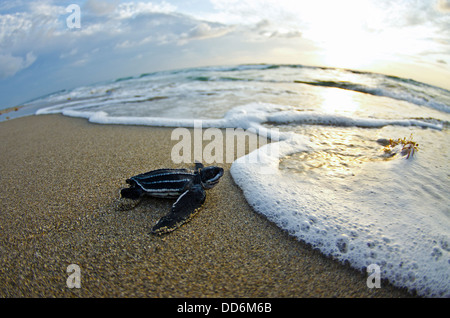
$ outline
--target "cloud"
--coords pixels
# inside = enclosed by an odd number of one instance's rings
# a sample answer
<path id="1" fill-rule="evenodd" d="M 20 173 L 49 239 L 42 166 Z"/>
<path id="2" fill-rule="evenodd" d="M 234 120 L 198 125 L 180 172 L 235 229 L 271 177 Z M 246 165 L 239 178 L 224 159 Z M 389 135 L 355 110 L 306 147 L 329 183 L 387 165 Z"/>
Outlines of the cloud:
<path id="1" fill-rule="evenodd" d="M 26 14 L 22 13 L 18 13 L 14 14 L 10 14 L 0 15 L 0 49 L 5 49 L 14 45 L 16 41 L 20 41 L 23 36 L 27 34 L 32 27 L 32 23 Z"/>
<path id="2" fill-rule="evenodd" d="M 118 17 L 121 19 L 127 19 L 135 17 L 141 15 L 152 13 L 166 13 L 166 14 L 175 12 L 177 6 L 164 2 L 159 4 L 155 4 L 151 2 L 128 2 L 118 5 L 114 13 Z"/>
<path id="3" fill-rule="evenodd" d="M 74 48 L 68 52 L 64 52 L 60 54 L 59 58 L 62 59 L 69 58 L 76 55 L 78 53 L 78 49 L 76 48 Z"/>
<path id="4" fill-rule="evenodd" d="M 13 76 L 19 71 L 28 67 L 38 59 L 42 64 L 55 65 L 56 60 L 64 60 L 63 68 L 81 64 L 87 66 L 98 58 L 115 58 L 114 53 L 123 56 L 126 52 L 135 56 L 155 49 L 155 46 L 175 45 L 184 46 L 193 41 L 199 42 L 222 37 L 233 33 L 249 40 L 261 41 L 271 38 L 290 38 L 302 36 L 297 29 L 284 26 L 280 28 L 274 23 L 268 22 L 254 26 L 262 19 L 257 17 L 262 7 L 258 1 L 249 1 L 255 8 L 250 10 L 245 3 L 235 2 L 240 14 L 253 10 L 252 24 L 245 19 L 243 24 L 229 24 L 205 20 L 178 12 L 176 5 L 163 1 L 158 3 L 154 2 L 135 1 L 121 2 L 117 0 L 87 0 L 81 6 L 81 28 L 72 30 L 67 27 L 66 20 L 70 13 L 66 12 L 66 6 L 57 1 L 40 0 L 29 2 L 20 2 L 16 12 L 0 14 L 0 54 L 4 63 L 0 65 L 3 78 Z M 11 8 L 12 2 L 6 2 L 3 7 Z M 275 2 L 271 2 L 273 12 Z M 34 52 L 27 58 L 28 52 Z"/>
<path id="5" fill-rule="evenodd" d="M 36 60 L 36 56 L 32 52 L 28 52 L 25 57 L 13 56 L 11 54 L 1 55 L 0 53 L 0 78 L 6 78 L 14 75 L 18 72 L 28 67 L 33 64 Z"/>
<path id="6" fill-rule="evenodd" d="M 450 0 L 439 0 L 437 3 L 437 7 L 438 11 L 446 13 L 450 13 Z"/>
<path id="7" fill-rule="evenodd" d="M 0 41 L 0 79 L 10 78 L 34 64 L 36 71 L 47 76 L 58 73 L 67 80 L 67 76 L 61 75 L 65 72 L 73 72 L 75 67 L 99 67 L 110 61 L 120 62 L 120 68 L 124 68 L 133 60 L 126 57 L 148 56 L 150 52 L 161 51 L 161 47 L 185 45 L 192 41 L 202 41 L 223 36 L 232 31 L 235 27 L 203 21 L 176 11 L 177 7 L 164 1 L 158 3 L 139 1 L 120 2 L 116 0 L 88 0 L 81 5 L 81 29 L 71 29 L 66 25 L 66 20 L 70 13 L 66 12 L 66 6 L 57 1 L 45 0 L 28 2 L 1 2 L 0 7 Z"/>
<path id="8" fill-rule="evenodd" d="M 64 59 L 72 57 L 77 58 L 75 51 L 82 54 L 92 50 L 94 46 L 103 45 L 105 49 L 112 48 L 120 43 L 133 43 L 144 44 L 149 42 L 153 33 L 170 33 L 175 31 L 171 27 L 179 23 L 168 13 L 176 7 L 163 3 L 158 5 L 144 2 L 130 2 L 119 4 L 119 1 L 88 0 L 81 9 L 82 28 L 71 30 L 66 23 L 66 18 L 70 15 L 66 11 L 66 7 L 50 1 L 33 1 L 19 7 L 19 11 L 10 13 L 0 12 L 0 55 L 3 61 L 10 61 L 10 65 L 3 63 L 0 71 L 3 77 L 13 76 L 17 71 L 27 67 L 39 56 L 48 57 L 56 55 Z M 3 3 L 3 8 L 12 9 L 12 3 Z M 165 25 L 165 31 L 161 26 L 156 31 L 155 24 Z M 32 56 L 24 57 L 30 51 L 34 52 Z M 154 38 L 161 38 L 160 34 Z M 181 30 L 177 31 L 181 35 Z"/>
<path id="9" fill-rule="evenodd" d="M 120 1 L 121 0 L 112 0 L 108 1 L 104 0 L 87 0 L 84 5 L 83 7 L 83 11 L 86 10 L 91 13 L 98 16 L 102 16 L 111 14 L 116 8 Z"/>
<path id="10" fill-rule="evenodd" d="M 61 34 L 65 26 L 65 22 L 64 15 L 67 14 L 64 7 L 51 5 L 47 2 L 42 2 L 34 1 L 29 3 L 25 10 L 12 13 L 0 14 L 0 54 L 10 53 L 13 55 L 19 51 L 29 51 L 35 48 L 45 46 L 48 42 L 47 40 L 57 37 Z"/>
<path id="11" fill-rule="evenodd" d="M 65 14 L 65 10 L 66 6 L 64 6 L 53 4 L 53 1 L 49 0 L 42 0 L 40 1 L 34 1 L 30 2 L 29 6 L 30 10 L 33 14 L 41 17 L 44 16 L 49 16 L 53 17 L 57 16 L 61 14 Z"/>
<path id="12" fill-rule="evenodd" d="M 221 25 L 211 25 L 205 22 L 203 22 L 196 25 L 192 28 L 186 33 L 181 34 L 178 44 L 182 45 L 186 44 L 189 40 L 201 40 L 219 37 L 223 36 L 232 31 L 234 27 L 225 26 Z"/>
<path id="13" fill-rule="evenodd" d="M 311 11 L 311 6 L 317 2 L 315 1 L 287 0 L 249 0 L 245 1 L 231 0 L 210 0 L 216 11 L 204 16 L 204 20 L 220 22 L 225 25 L 234 25 L 236 28 L 236 32 L 240 33 L 246 40 L 254 43 L 258 42 L 260 43 L 272 39 L 291 39 L 303 37 L 303 31 L 306 25 L 303 18 L 308 15 L 307 10 Z"/>
<path id="14" fill-rule="evenodd" d="M 266 19 L 259 21 L 255 26 L 250 28 L 251 34 L 252 32 L 254 37 L 256 34 L 256 40 L 263 40 L 269 38 L 292 38 L 301 37 L 302 33 L 298 29 L 294 28 L 290 28 L 280 27 L 272 22 Z"/>

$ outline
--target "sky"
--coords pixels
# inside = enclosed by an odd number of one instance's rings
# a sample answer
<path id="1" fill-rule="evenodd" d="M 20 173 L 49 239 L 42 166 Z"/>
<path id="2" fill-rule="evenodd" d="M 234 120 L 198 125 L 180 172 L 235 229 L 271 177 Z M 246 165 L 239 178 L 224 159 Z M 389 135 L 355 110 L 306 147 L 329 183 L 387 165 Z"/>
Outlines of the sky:
<path id="1" fill-rule="evenodd" d="M 403 77 L 450 89 L 450 0 L 201 0 L 165 0 L 161 1 L 105 0 L 64 1 L 48 0 L 21 1 L 0 0 L 0 109 L 19 105 L 31 99 L 60 90 L 149 72 L 202 66 L 262 63 L 295 64 L 344 68 L 381 73 Z"/>

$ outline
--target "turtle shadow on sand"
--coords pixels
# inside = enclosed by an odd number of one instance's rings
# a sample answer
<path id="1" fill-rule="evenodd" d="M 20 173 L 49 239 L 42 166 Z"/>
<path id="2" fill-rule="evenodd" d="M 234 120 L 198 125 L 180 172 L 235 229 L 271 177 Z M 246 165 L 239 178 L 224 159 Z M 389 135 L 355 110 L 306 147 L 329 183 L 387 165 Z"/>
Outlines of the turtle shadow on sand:
<path id="1" fill-rule="evenodd" d="M 152 235 L 151 230 L 152 226 L 162 217 L 167 214 L 170 210 L 173 204 L 177 200 L 173 199 L 160 199 L 147 196 L 143 196 L 137 200 L 133 200 L 125 198 L 120 197 L 115 200 L 113 204 L 113 209 L 123 217 L 125 218 L 122 222 L 128 222 L 128 220 L 141 220 L 138 222 L 150 223 L 150 229 L 148 229 L 148 224 L 144 227 L 149 230 L 149 234 Z"/>
<path id="2" fill-rule="evenodd" d="M 129 199 L 121 197 L 116 200 L 115 205 L 115 210 L 119 212 L 127 212 L 132 211 L 141 212 L 145 214 L 153 214 L 157 211 L 164 210 L 167 212 L 176 200 L 174 199 L 167 199 L 163 200 L 147 196 L 143 196 L 136 200 Z"/>
<path id="3" fill-rule="evenodd" d="M 129 188 L 123 188 L 120 193 L 122 198 L 128 199 L 136 202 L 135 204 L 125 203 L 119 203 L 119 210 L 135 209 L 142 204 L 145 197 L 172 199 L 176 199 L 171 208 L 169 213 L 163 216 L 152 228 L 151 233 L 159 235 L 173 231 L 183 224 L 188 222 L 199 210 L 205 201 L 206 197 L 206 190 L 213 188 L 219 181 L 225 171 L 222 168 L 213 166 L 205 167 L 200 163 L 196 162 L 194 170 L 182 169 L 158 169 L 134 176 L 125 181 L 129 184 Z"/>

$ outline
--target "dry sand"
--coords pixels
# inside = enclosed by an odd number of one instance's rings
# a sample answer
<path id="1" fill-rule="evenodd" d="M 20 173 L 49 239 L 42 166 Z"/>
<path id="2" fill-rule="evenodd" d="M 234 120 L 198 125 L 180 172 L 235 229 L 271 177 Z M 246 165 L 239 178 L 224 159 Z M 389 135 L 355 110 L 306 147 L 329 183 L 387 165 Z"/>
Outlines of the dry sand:
<path id="1" fill-rule="evenodd" d="M 404 290 L 396 289 L 383 280 L 381 289 L 369 289 L 366 284 L 366 275 L 324 256 L 309 246 L 293 238 L 250 208 L 241 191 L 234 183 L 229 171 L 230 164 L 221 165 L 227 171 L 218 186 L 207 192 L 207 199 L 202 209 L 191 222 L 165 236 L 151 236 L 148 231 L 158 219 L 168 212 L 173 201 L 158 199 L 145 199 L 138 206 L 119 200 L 119 189 L 125 185 L 125 179 L 135 174 L 163 167 L 177 167 L 170 160 L 171 147 L 178 142 L 170 140 L 172 129 L 160 128 L 90 124 L 86 120 L 64 117 L 60 115 L 26 117 L 0 123 L 1 152 L 0 275 L 0 297 L 302 297 L 409 297 Z M 81 288 L 67 288 L 66 281 L 69 275 L 66 271 L 69 264 L 77 264 L 81 271 Z"/>

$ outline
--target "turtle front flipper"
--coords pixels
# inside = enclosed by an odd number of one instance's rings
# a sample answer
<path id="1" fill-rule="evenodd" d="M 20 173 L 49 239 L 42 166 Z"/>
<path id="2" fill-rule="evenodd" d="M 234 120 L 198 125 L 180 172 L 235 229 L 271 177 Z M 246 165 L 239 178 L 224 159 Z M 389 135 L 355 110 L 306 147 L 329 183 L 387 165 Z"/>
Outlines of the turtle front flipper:
<path id="1" fill-rule="evenodd" d="M 200 169 L 204 168 L 204 166 L 201 162 L 195 161 L 195 166 L 194 170 L 198 172 Z"/>
<path id="2" fill-rule="evenodd" d="M 173 205 L 171 210 L 168 214 L 161 218 L 153 228 L 151 232 L 154 234 L 162 234 L 170 232 L 174 230 L 190 220 L 198 211 L 204 202 L 206 197 L 205 191 L 201 185 L 194 185 L 193 187 L 183 193 L 177 200 Z"/>

